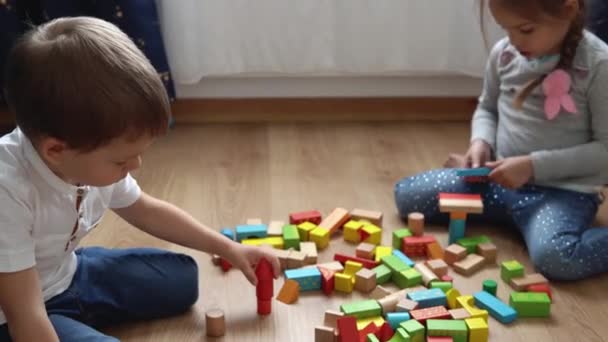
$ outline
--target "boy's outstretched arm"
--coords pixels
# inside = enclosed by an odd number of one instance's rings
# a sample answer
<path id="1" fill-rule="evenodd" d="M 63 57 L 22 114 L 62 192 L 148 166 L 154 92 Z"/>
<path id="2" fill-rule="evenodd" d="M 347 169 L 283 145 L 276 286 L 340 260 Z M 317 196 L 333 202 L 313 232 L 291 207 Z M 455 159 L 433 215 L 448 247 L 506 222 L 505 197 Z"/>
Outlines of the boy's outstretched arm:
<path id="1" fill-rule="evenodd" d="M 280 264 L 275 254 L 269 249 L 243 245 L 230 240 L 198 221 L 181 209 L 167 202 L 157 199 L 142 192 L 141 196 L 135 203 L 128 207 L 114 210 L 118 215 L 137 228 L 161 239 L 211 254 L 217 254 L 225 258 L 234 266 L 240 269 L 251 283 L 255 285 L 257 281 L 255 273 L 255 266 L 260 258 L 266 258 L 272 264 L 275 277 L 280 275 Z"/>

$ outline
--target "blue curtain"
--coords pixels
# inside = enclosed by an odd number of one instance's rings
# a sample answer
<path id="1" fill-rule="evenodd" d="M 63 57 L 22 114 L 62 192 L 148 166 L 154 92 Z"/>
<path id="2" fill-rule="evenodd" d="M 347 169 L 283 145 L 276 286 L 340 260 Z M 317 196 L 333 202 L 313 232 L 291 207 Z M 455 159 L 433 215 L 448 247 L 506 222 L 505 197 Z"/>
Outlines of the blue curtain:
<path id="1" fill-rule="evenodd" d="M 147 56 L 161 77 L 171 100 L 175 100 L 175 91 L 168 64 L 160 29 L 158 14 L 154 0 L 0 0 L 0 65 L 4 65 L 8 51 L 14 42 L 27 28 L 26 22 L 38 24 L 60 17 L 71 16 L 93 16 L 112 22 L 123 30 Z M 2 74 L 0 74 L 0 81 L 2 81 Z M 0 103 L 2 99 L 0 94 Z"/>

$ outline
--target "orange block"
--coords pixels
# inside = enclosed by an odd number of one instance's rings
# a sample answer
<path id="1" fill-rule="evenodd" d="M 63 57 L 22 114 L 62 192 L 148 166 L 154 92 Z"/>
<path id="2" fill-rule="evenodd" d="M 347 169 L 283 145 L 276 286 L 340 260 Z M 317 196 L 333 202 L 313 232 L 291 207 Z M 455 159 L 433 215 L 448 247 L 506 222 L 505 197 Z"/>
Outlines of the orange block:
<path id="1" fill-rule="evenodd" d="M 431 259 L 443 259 L 444 257 L 444 252 L 442 247 L 436 242 L 431 242 L 433 243 L 427 244 L 427 256 Z"/>
<path id="2" fill-rule="evenodd" d="M 278 300 L 286 304 L 293 304 L 298 300 L 299 296 L 300 288 L 299 283 L 293 280 L 289 279 L 286 280 L 277 297 L 277 301 Z"/>

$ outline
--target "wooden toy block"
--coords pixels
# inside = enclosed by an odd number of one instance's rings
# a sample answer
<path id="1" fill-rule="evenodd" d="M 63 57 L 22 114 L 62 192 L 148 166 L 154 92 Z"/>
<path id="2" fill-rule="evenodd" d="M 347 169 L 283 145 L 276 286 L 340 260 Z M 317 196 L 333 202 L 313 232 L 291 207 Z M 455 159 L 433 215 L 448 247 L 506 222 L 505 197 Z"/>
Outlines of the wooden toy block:
<path id="1" fill-rule="evenodd" d="M 552 295 L 551 290 L 548 284 L 544 283 L 546 284 L 539 284 L 529 285 L 526 289 L 527 292 L 546 293 L 552 301 Z"/>
<path id="2" fill-rule="evenodd" d="M 321 271 L 317 268 L 312 267 L 310 268 L 304 268 L 289 270 L 285 270 L 285 275 L 286 279 L 290 279 L 295 281 L 299 283 L 301 291 L 315 291 L 321 289 Z"/>
<path id="3" fill-rule="evenodd" d="M 423 256 L 427 256 L 427 249 L 426 245 L 431 243 L 436 242 L 435 237 L 429 235 L 425 235 L 420 237 L 415 236 L 411 237 L 406 237 L 403 239 L 402 248 L 403 253 L 410 257 Z"/>
<path id="4" fill-rule="evenodd" d="M 463 320 L 471 317 L 469 313 L 466 309 L 462 308 L 458 309 L 456 309 L 448 310 L 448 311 L 453 319 L 458 320 Z"/>
<path id="5" fill-rule="evenodd" d="M 382 314 L 382 308 L 378 302 L 379 301 L 373 300 L 368 300 L 360 301 L 344 304 L 340 306 L 340 311 L 349 316 L 353 316 L 359 319 L 381 316 Z"/>
<path id="6" fill-rule="evenodd" d="M 454 342 L 454 340 L 452 337 L 446 336 L 428 336 L 426 342 Z"/>
<path id="7" fill-rule="evenodd" d="M 372 244 L 364 242 L 359 244 L 356 250 L 356 256 L 360 258 L 369 259 L 374 259 L 374 252 L 376 248 L 376 246 Z"/>
<path id="8" fill-rule="evenodd" d="M 290 220 L 290 224 L 294 224 L 297 225 L 307 221 L 312 223 L 316 225 L 320 224 L 322 215 L 319 211 L 315 210 L 310 210 L 312 211 L 306 211 L 302 212 L 292 213 L 289 216 Z"/>
<path id="9" fill-rule="evenodd" d="M 409 299 L 405 298 L 406 299 L 401 299 L 398 303 L 396 309 L 397 312 L 408 312 L 414 310 L 418 308 L 418 303 Z"/>
<path id="10" fill-rule="evenodd" d="M 496 297 L 484 291 L 481 291 L 475 294 L 474 293 L 475 304 L 478 308 L 483 309 L 488 311 L 490 315 L 500 322 L 504 324 L 508 324 L 514 322 L 517 318 L 517 312 L 512 308 L 507 305 L 501 301 Z"/>
<path id="11" fill-rule="evenodd" d="M 365 342 L 380 342 L 380 341 L 375 334 L 371 333 L 366 336 L 366 338 Z"/>
<path id="12" fill-rule="evenodd" d="M 450 220 L 458 220 L 465 221 L 466 223 L 467 215 L 469 215 L 465 212 L 450 212 Z"/>
<path id="13" fill-rule="evenodd" d="M 242 240 L 256 238 L 263 238 L 267 237 L 267 226 L 262 224 L 258 225 L 241 225 L 236 227 L 236 238 L 238 242 L 241 242 Z"/>
<path id="14" fill-rule="evenodd" d="M 484 258 L 476 254 L 470 254 L 462 260 L 454 263 L 453 266 L 454 270 L 458 273 L 467 276 L 469 276 L 478 271 L 484 266 L 485 262 Z"/>
<path id="15" fill-rule="evenodd" d="M 372 323 L 377 327 L 381 327 L 385 322 L 384 318 L 382 316 L 379 316 L 375 317 L 371 317 L 367 318 L 359 319 L 356 321 L 357 327 L 359 330 L 363 329 L 369 325 L 371 323 Z"/>
<path id="16" fill-rule="evenodd" d="M 216 266 L 220 266 L 221 262 L 221 257 L 219 255 L 213 254 L 211 260 L 212 260 L 212 264 Z"/>
<path id="17" fill-rule="evenodd" d="M 452 244 L 459 240 L 464 238 L 465 237 L 466 227 L 466 221 L 464 220 L 455 219 L 451 219 L 449 225 L 449 231 L 448 244 Z"/>
<path id="18" fill-rule="evenodd" d="M 459 212 L 474 213 L 479 214 L 483 213 L 483 204 L 482 200 L 481 195 L 477 194 L 465 194 L 443 193 L 439 193 L 439 202 L 440 212 Z"/>
<path id="19" fill-rule="evenodd" d="M 271 313 L 271 305 L 274 294 L 274 288 L 273 284 L 274 278 L 272 266 L 267 259 L 262 258 L 258 262 L 255 272 L 257 277 L 256 293 L 257 299 L 257 311 L 259 315 L 267 315 Z"/>
<path id="20" fill-rule="evenodd" d="M 478 318 L 469 318 L 464 320 L 469 332 L 469 342 L 488 342 L 489 338 L 489 330 L 488 323 L 483 320 L 484 319 Z"/>
<path id="21" fill-rule="evenodd" d="M 433 259 L 433 260 L 429 260 L 426 262 L 426 266 L 439 278 L 447 274 L 448 270 L 448 266 L 443 259 Z"/>
<path id="22" fill-rule="evenodd" d="M 519 317 L 549 317 L 550 315 L 551 300 L 546 293 L 518 292 L 512 292 L 510 298 L 510 305 L 517 313 Z"/>
<path id="23" fill-rule="evenodd" d="M 362 264 L 364 268 L 372 269 L 378 265 L 380 263 L 378 263 L 374 261 L 355 257 L 351 256 L 347 256 L 342 254 L 336 253 L 334 256 L 334 260 L 338 261 L 344 264 L 348 261 L 354 261 Z"/>
<path id="24" fill-rule="evenodd" d="M 360 341 L 364 341 L 366 340 L 368 335 L 376 336 L 375 335 L 379 329 L 375 324 L 375 323 L 372 322 L 362 329 L 358 329 L 360 330 L 358 332 Z"/>
<path id="25" fill-rule="evenodd" d="M 397 273 L 410 268 L 408 265 L 407 265 L 400 259 L 398 257 L 391 254 L 382 258 L 381 262 L 389 268 L 392 272 Z"/>
<path id="26" fill-rule="evenodd" d="M 377 337 L 378 337 L 380 341 L 387 341 L 391 339 L 395 334 L 395 332 L 388 322 L 384 322 L 384 324 L 382 325 L 377 333 Z"/>
<path id="27" fill-rule="evenodd" d="M 458 244 L 466 249 L 467 249 L 467 253 L 470 254 L 475 253 L 479 244 L 486 243 L 491 243 L 491 240 L 486 236 L 481 236 L 469 237 L 460 239 L 457 241 L 457 245 Z"/>
<path id="28" fill-rule="evenodd" d="M 359 338 L 356 318 L 351 316 L 345 316 L 337 319 L 337 328 L 339 333 L 338 342 L 354 342 L 359 341 Z"/>
<path id="29" fill-rule="evenodd" d="M 456 299 L 461 296 L 460 292 L 457 289 L 453 288 L 446 292 L 447 304 L 449 305 L 447 305 L 449 309 L 457 309 L 459 305 Z"/>
<path id="30" fill-rule="evenodd" d="M 354 276 L 345 274 L 343 273 L 336 273 L 335 275 L 334 286 L 336 291 L 347 293 L 352 293 L 354 286 Z"/>
<path id="31" fill-rule="evenodd" d="M 363 227 L 364 225 L 363 223 L 358 221 L 350 220 L 343 226 L 343 234 L 344 240 L 350 242 L 355 243 L 359 243 L 361 240 L 361 236 L 359 232 Z"/>
<path id="32" fill-rule="evenodd" d="M 432 270 L 425 265 L 421 263 L 417 263 L 414 268 L 420 273 L 422 277 L 422 281 L 425 286 L 428 286 L 432 281 L 437 280 L 438 280 L 438 278 Z"/>
<path id="33" fill-rule="evenodd" d="M 317 326 L 316 328 L 315 326 L 315 342 L 335 342 L 336 340 L 335 329 L 330 327 L 321 326 Z"/>
<path id="34" fill-rule="evenodd" d="M 330 295 L 333 291 L 335 287 L 335 274 L 338 272 L 320 267 L 318 268 L 321 273 L 321 288 L 323 292 L 327 295 Z"/>
<path id="35" fill-rule="evenodd" d="M 363 268 L 363 264 L 350 260 L 345 263 L 345 267 L 343 273 L 351 276 L 355 276 L 356 273 Z"/>
<path id="36" fill-rule="evenodd" d="M 392 275 L 392 271 L 387 266 L 382 264 L 372 269 L 376 275 L 376 283 L 379 285 L 384 284 L 389 281 L 391 280 Z"/>
<path id="37" fill-rule="evenodd" d="M 375 299 L 381 299 L 385 297 L 390 295 L 393 292 L 388 289 L 382 286 L 378 285 L 372 292 L 371 291 L 370 298 Z"/>
<path id="38" fill-rule="evenodd" d="M 394 250 L 393 249 L 392 254 L 402 260 L 404 263 L 410 267 L 414 267 L 415 263 L 409 258 L 399 250 Z"/>
<path id="39" fill-rule="evenodd" d="M 368 269 L 361 269 L 356 273 L 355 278 L 355 289 L 364 293 L 368 293 L 374 290 L 377 286 L 376 279 L 376 272 Z"/>
<path id="40" fill-rule="evenodd" d="M 337 327 L 337 320 L 345 316 L 343 312 L 334 310 L 326 310 L 324 316 L 324 325 L 328 327 L 335 328 Z"/>
<path id="41" fill-rule="evenodd" d="M 450 282 L 434 281 L 430 283 L 430 288 L 433 289 L 433 288 L 440 289 L 442 292 L 447 293 L 447 291 L 453 288 L 453 284 Z"/>
<path id="42" fill-rule="evenodd" d="M 418 285 L 423 282 L 423 276 L 419 271 L 414 268 L 409 268 L 402 271 L 398 273 L 393 273 L 392 279 L 397 286 L 402 289 Z"/>
<path id="43" fill-rule="evenodd" d="M 400 323 L 400 328 L 406 331 L 409 335 L 411 339 L 411 342 L 423 342 L 426 334 L 426 330 L 424 325 L 417 321 L 412 319 L 408 321 Z"/>
<path id="44" fill-rule="evenodd" d="M 485 242 L 487 243 L 482 243 L 478 245 L 477 246 L 477 254 L 478 254 L 485 258 L 487 263 L 491 264 L 495 264 L 496 263 L 497 253 L 497 248 L 494 244 L 490 242 Z"/>
<path id="45" fill-rule="evenodd" d="M 318 249 L 324 249 L 329 245 L 330 237 L 330 231 L 322 227 L 318 227 L 311 231 L 309 236 L 310 240 L 311 241 L 315 243 Z"/>
<path id="46" fill-rule="evenodd" d="M 223 311 L 219 309 L 212 309 L 207 311 L 205 315 L 206 323 L 206 335 L 210 337 L 221 337 L 225 335 L 226 328 L 225 321 L 225 316 Z"/>
<path id="47" fill-rule="evenodd" d="M 487 177 L 491 173 L 491 169 L 487 167 L 481 167 L 477 168 L 468 168 L 458 169 L 456 170 L 457 176 L 462 177 L 472 177 L 470 176 Z"/>
<path id="48" fill-rule="evenodd" d="M 418 212 L 413 212 L 415 213 L 410 213 L 408 216 L 408 228 L 410 229 L 414 236 L 421 236 L 424 234 L 424 230 L 425 218 L 423 214 Z"/>
<path id="49" fill-rule="evenodd" d="M 306 255 L 305 262 L 305 264 L 311 265 L 317 263 L 317 260 L 318 256 L 316 244 L 313 242 L 300 242 L 299 250 Z"/>
<path id="50" fill-rule="evenodd" d="M 532 274 L 523 276 L 525 277 L 516 278 L 512 278 L 509 283 L 512 288 L 519 292 L 525 291 L 527 287 L 531 285 L 544 284 L 548 284 L 548 281 L 542 274 L 536 273 Z"/>
<path id="51" fill-rule="evenodd" d="M 347 209 L 341 208 L 336 208 L 318 224 L 319 226 L 327 229 L 330 231 L 330 235 L 332 235 L 350 219 L 350 215 Z"/>
<path id="52" fill-rule="evenodd" d="M 432 243 L 426 245 L 427 251 L 427 257 L 430 259 L 443 259 L 444 257 L 444 252 L 442 247 L 436 241 Z"/>
<path id="53" fill-rule="evenodd" d="M 452 276 L 448 275 L 445 275 L 441 277 L 440 280 L 444 282 L 449 282 L 453 283 L 453 279 L 454 280 Z"/>
<path id="54" fill-rule="evenodd" d="M 279 260 L 280 264 L 282 270 L 287 269 L 287 263 L 288 257 L 291 251 L 292 250 L 286 250 L 274 249 L 273 251 Z"/>
<path id="55" fill-rule="evenodd" d="M 430 319 L 426 321 L 427 325 L 427 336 L 436 337 L 447 336 L 452 337 L 454 342 L 468 342 L 468 329 L 466 324 L 464 320 L 438 319 Z"/>
<path id="56" fill-rule="evenodd" d="M 392 338 L 387 341 L 389 342 L 411 342 L 411 337 L 403 328 L 399 327 L 395 330 L 395 333 Z"/>
<path id="57" fill-rule="evenodd" d="M 375 225 L 371 224 L 364 224 L 363 228 L 359 231 L 360 236 L 361 234 L 361 241 L 370 243 L 376 245 L 380 245 L 381 243 L 382 233 L 382 229 L 379 227 Z"/>
<path id="58" fill-rule="evenodd" d="M 294 269 L 303 267 L 305 264 L 306 255 L 304 253 L 297 251 L 291 251 L 288 256 L 287 259 L 286 269 Z"/>
<path id="59" fill-rule="evenodd" d="M 226 237 L 232 240 L 235 240 L 235 232 L 231 229 L 227 228 L 223 228 L 220 233 Z"/>
<path id="60" fill-rule="evenodd" d="M 292 304 L 298 301 L 300 290 L 300 286 L 298 282 L 290 279 L 286 279 L 284 284 L 277 296 L 277 300 L 282 302 L 286 304 Z"/>
<path id="61" fill-rule="evenodd" d="M 510 261 L 506 261 L 501 264 L 501 278 L 504 282 L 509 283 L 512 278 L 524 277 L 524 266 L 514 259 Z"/>
<path id="62" fill-rule="evenodd" d="M 350 213 L 351 219 L 356 220 L 365 220 L 370 222 L 378 226 L 382 226 L 382 220 L 383 216 L 382 212 L 377 211 L 373 211 L 362 209 L 353 209 Z"/>
<path id="63" fill-rule="evenodd" d="M 262 219 L 258 218 L 250 218 L 246 220 L 246 224 L 249 225 L 259 225 L 263 224 L 262 221 Z"/>
<path id="64" fill-rule="evenodd" d="M 383 257 L 387 256 L 392 255 L 392 247 L 384 246 L 378 246 L 375 251 L 375 260 L 376 262 L 380 262 Z"/>
<path id="65" fill-rule="evenodd" d="M 406 321 L 410 319 L 410 317 L 409 313 L 405 312 L 390 312 L 386 314 L 386 319 L 387 321 L 390 325 L 393 330 L 397 329 L 401 323 Z"/>
<path id="66" fill-rule="evenodd" d="M 430 289 L 426 290 L 413 292 L 407 294 L 407 298 L 418 303 L 418 309 L 422 309 L 430 307 L 441 306 L 447 306 L 447 298 L 444 292 L 439 289 Z"/>
<path id="67" fill-rule="evenodd" d="M 391 297 L 390 295 L 383 298 L 377 300 L 377 302 L 381 305 L 383 314 L 384 313 L 395 312 L 399 299 L 398 297 L 392 296 Z"/>
<path id="68" fill-rule="evenodd" d="M 297 225 L 299 237 L 300 237 L 300 241 L 309 241 L 310 239 L 310 232 L 317 228 L 317 225 L 313 223 L 306 221 Z"/>
<path id="69" fill-rule="evenodd" d="M 293 248 L 296 249 L 299 247 L 300 239 L 298 231 L 296 225 L 286 225 L 284 226 L 283 227 L 283 232 L 284 248 L 287 249 Z"/>
<path id="70" fill-rule="evenodd" d="M 250 239 L 245 239 L 240 242 L 245 245 L 259 246 L 268 245 L 276 249 L 284 249 L 284 241 L 282 237 L 273 236 L 273 237 L 260 238 Z"/>
<path id="71" fill-rule="evenodd" d="M 283 226 L 285 226 L 285 222 L 283 221 L 274 220 L 269 223 L 267 233 L 268 236 L 282 236 L 283 234 Z"/>
<path id="72" fill-rule="evenodd" d="M 410 314 L 412 318 L 424 324 L 427 320 L 432 319 L 449 319 L 450 315 L 446 308 L 442 306 L 438 306 L 434 307 L 426 308 L 422 309 L 418 309 L 410 311 Z"/>
<path id="73" fill-rule="evenodd" d="M 474 297 L 469 295 L 460 296 L 456 299 L 457 307 L 455 308 L 463 308 L 468 311 L 472 318 L 483 318 L 487 323 L 489 314 L 487 310 L 480 309 L 474 306 Z"/>
<path id="74" fill-rule="evenodd" d="M 403 238 L 412 236 L 412 232 L 409 229 L 405 228 L 404 229 L 400 229 L 396 230 L 392 233 L 392 245 L 395 250 L 402 250 L 402 244 Z"/>
<path id="75" fill-rule="evenodd" d="M 490 279 L 483 281 L 482 287 L 483 291 L 484 291 L 496 297 L 498 285 L 496 281 Z"/>
<path id="76" fill-rule="evenodd" d="M 227 259 L 221 258 L 220 263 L 221 269 L 222 267 L 223 272 L 228 272 L 232 267 L 231 263 L 226 260 Z"/>

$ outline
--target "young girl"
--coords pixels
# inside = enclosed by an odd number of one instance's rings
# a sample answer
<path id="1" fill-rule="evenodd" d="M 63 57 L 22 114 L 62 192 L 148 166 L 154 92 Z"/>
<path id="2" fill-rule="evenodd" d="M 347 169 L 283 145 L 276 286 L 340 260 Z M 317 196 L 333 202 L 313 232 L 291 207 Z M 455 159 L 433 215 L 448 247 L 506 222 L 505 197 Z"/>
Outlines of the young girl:
<path id="1" fill-rule="evenodd" d="M 486 71 L 483 92 L 472 122 L 471 144 L 466 156 L 451 155 L 445 167 L 491 167 L 490 183 L 466 183 L 451 169 L 434 170 L 402 180 L 395 185 L 396 206 L 403 217 L 414 211 L 422 211 L 430 222 L 445 223 L 448 217 L 438 212 L 437 193 L 442 192 L 481 193 L 486 211 L 479 217 L 487 222 L 512 222 L 523 233 L 533 264 L 547 277 L 560 280 L 575 280 L 608 271 L 608 229 L 591 228 L 600 201 L 599 190 L 608 177 L 608 46 L 584 28 L 585 8 L 584 0 L 483 0 L 481 15 L 487 5 L 498 24 L 506 30 L 508 37 L 497 43 L 491 52 Z"/>

